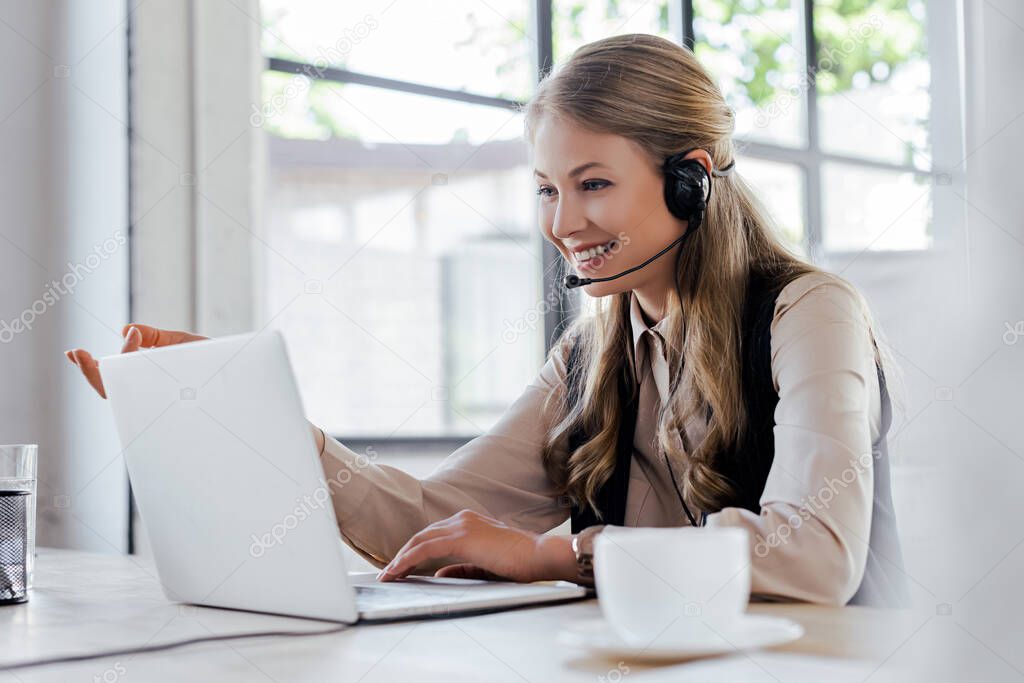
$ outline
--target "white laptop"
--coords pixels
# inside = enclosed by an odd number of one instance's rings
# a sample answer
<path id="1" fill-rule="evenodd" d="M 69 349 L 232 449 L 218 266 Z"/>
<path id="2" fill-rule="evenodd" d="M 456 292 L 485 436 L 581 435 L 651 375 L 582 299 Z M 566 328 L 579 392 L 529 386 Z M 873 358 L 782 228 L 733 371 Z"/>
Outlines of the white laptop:
<path id="1" fill-rule="evenodd" d="M 562 581 L 527 584 L 419 576 L 386 583 L 376 582 L 374 572 L 347 572 L 344 549 L 311 430 L 306 420 L 282 335 L 275 330 L 103 357 L 99 365 L 114 415 L 141 520 L 146 528 L 165 595 L 174 601 L 343 622 L 445 615 L 580 598 L 587 594 L 584 587 Z"/>

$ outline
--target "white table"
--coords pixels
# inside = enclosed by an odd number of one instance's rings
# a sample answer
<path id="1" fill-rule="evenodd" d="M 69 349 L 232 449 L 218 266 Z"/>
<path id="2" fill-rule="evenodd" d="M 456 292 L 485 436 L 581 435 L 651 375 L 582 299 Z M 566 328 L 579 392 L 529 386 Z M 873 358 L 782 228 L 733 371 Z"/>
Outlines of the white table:
<path id="1" fill-rule="evenodd" d="M 560 627 L 573 621 L 600 617 L 596 600 L 450 619 L 355 626 L 334 635 L 293 638 L 265 638 L 194 645 L 179 649 L 0 673 L 0 682 L 15 681 L 220 681 L 507 681 L 538 683 L 542 681 L 679 681 L 696 680 L 797 682 L 904 680 L 889 656 L 914 627 L 907 613 L 866 609 L 772 604 L 751 605 L 751 612 L 784 615 L 804 624 L 806 637 L 784 647 L 670 665 L 653 665 L 612 661 L 565 648 L 555 641 Z M 327 623 L 175 604 L 163 598 L 152 565 L 135 557 L 40 549 L 35 586 L 26 605 L 0 607 L 0 664 L 24 659 L 165 642 L 203 635 L 261 630 L 321 630 Z"/>

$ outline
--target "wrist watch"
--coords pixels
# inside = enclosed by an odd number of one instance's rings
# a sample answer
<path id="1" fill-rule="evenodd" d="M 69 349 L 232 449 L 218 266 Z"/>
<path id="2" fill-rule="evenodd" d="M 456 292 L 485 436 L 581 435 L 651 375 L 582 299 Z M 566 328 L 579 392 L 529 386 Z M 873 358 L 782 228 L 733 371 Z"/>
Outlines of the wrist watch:
<path id="1" fill-rule="evenodd" d="M 594 538 L 606 525 L 594 525 L 584 529 L 573 536 L 571 546 L 575 555 L 577 576 L 575 582 L 580 585 L 595 586 L 593 567 L 593 546 Z"/>

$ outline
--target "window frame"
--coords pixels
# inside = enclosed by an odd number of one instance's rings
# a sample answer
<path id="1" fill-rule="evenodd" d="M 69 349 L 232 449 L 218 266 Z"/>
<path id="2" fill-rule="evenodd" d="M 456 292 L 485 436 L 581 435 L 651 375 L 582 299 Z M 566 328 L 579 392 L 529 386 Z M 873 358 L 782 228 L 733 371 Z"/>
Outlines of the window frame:
<path id="1" fill-rule="evenodd" d="M 944 3 L 926 0 L 926 37 L 931 75 L 929 86 L 930 168 L 924 168 L 824 151 L 821 147 L 816 85 L 813 77 L 818 47 L 813 28 L 815 0 L 794 0 L 807 84 L 803 100 L 806 143 L 802 147 L 761 142 L 737 136 L 733 142 L 745 157 L 794 166 L 803 177 L 803 246 L 809 259 L 817 263 L 851 263 L 856 259 L 885 259 L 915 258 L 947 250 L 958 222 L 955 206 L 945 204 L 946 198 L 953 203 L 956 191 L 963 193 L 964 173 L 951 171 L 962 165 L 963 146 L 960 79 L 935 79 L 936 73 L 960 73 L 962 41 L 958 27 L 962 21 L 962 2 Z M 932 186 L 953 185 L 954 193 L 932 192 L 932 245 L 925 249 L 828 251 L 824 249 L 822 173 L 825 164 L 835 162 L 879 171 L 909 173 L 930 178 Z M 341 68 L 325 68 L 294 60 L 264 55 L 263 71 L 304 75 L 337 83 L 350 83 L 467 103 L 516 110 L 523 102 L 357 72 Z M 550 273 L 561 256 L 555 246 L 544 240 L 542 244 L 543 300 L 561 303 L 547 308 L 544 315 L 545 352 L 549 351 L 565 326 L 580 309 L 580 293 L 567 293 Z M 553 66 L 553 0 L 533 0 L 531 20 L 533 72 L 538 83 Z M 349 445 L 400 444 L 410 451 L 443 448 L 453 450 L 475 438 L 470 436 L 418 437 L 379 437 L 354 435 L 341 438 Z M 695 43 L 693 0 L 668 0 L 669 33 L 674 41 L 693 50 Z M 947 46 L 956 44 L 960 49 L 951 51 Z"/>

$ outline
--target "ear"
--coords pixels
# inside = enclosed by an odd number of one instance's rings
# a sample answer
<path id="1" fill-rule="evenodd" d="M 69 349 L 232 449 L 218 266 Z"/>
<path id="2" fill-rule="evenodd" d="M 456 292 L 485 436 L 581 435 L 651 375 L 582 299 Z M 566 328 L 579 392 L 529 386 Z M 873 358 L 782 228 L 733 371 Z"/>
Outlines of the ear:
<path id="1" fill-rule="evenodd" d="M 695 149 L 686 154 L 685 159 L 697 159 L 704 167 L 710 179 L 712 173 L 712 160 L 709 153 L 703 149 Z"/>

